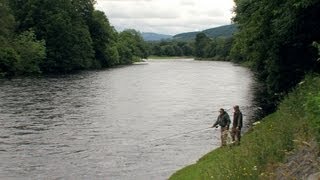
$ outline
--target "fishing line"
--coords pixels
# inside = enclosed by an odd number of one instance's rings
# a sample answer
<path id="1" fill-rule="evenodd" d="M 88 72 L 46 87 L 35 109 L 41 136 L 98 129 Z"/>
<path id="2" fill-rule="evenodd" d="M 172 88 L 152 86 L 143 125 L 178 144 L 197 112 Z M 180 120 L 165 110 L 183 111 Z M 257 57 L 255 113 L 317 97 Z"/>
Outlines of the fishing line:
<path id="1" fill-rule="evenodd" d="M 154 139 L 153 140 L 149 140 L 148 142 L 152 142 L 161 140 L 168 139 L 178 136 L 186 134 L 195 132 L 199 132 L 210 129 L 212 127 L 208 127 L 206 128 L 198 129 L 186 132 L 174 134 L 166 137 Z"/>

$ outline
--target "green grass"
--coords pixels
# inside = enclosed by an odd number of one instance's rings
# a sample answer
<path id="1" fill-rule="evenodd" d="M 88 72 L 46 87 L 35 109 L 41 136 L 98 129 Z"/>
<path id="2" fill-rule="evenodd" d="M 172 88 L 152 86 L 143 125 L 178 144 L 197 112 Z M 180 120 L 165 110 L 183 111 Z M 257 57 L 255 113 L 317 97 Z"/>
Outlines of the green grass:
<path id="1" fill-rule="evenodd" d="M 240 146 L 234 146 L 219 148 L 209 153 L 203 157 L 195 164 L 186 167 L 178 171 L 169 178 L 172 180 L 180 180 L 217 179 L 221 180 L 228 179 L 243 179 L 247 180 L 266 179 L 272 179 L 273 171 L 277 164 L 283 161 L 288 154 L 298 147 L 299 142 L 307 142 L 315 138 L 319 145 L 320 139 L 320 76 L 312 75 L 308 75 L 305 79 L 298 87 L 285 98 L 279 106 L 277 111 L 263 119 L 257 125 L 252 127 L 244 136 Z"/>

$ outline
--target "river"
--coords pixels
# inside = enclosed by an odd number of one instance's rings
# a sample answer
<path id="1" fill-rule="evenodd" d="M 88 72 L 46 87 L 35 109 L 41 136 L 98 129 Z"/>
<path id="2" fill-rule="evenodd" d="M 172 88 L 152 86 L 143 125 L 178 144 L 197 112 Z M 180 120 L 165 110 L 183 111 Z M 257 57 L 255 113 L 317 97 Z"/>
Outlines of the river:
<path id="1" fill-rule="evenodd" d="M 253 96 L 253 80 L 252 73 L 247 69 L 227 62 L 195 61 L 188 59 L 178 60 L 150 60 L 142 64 L 118 67 L 102 71 L 85 71 L 75 74 L 41 77 L 15 78 L 11 80 L 0 80 L 0 179 L 103 179 L 122 180 L 149 179 L 158 180 L 166 179 L 177 170 L 187 165 L 194 163 L 202 156 L 220 145 L 219 129 L 207 128 L 212 125 L 216 118 L 220 107 L 225 108 L 232 118 L 232 106 L 238 104 L 243 111 L 245 123 L 249 119 Z"/>

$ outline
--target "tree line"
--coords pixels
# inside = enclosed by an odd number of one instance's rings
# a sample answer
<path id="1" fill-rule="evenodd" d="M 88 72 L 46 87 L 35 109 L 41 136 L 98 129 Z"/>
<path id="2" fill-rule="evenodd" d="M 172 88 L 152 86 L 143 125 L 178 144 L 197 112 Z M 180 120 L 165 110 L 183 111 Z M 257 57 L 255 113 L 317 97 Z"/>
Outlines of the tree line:
<path id="1" fill-rule="evenodd" d="M 122 64 L 129 64 L 142 58 L 146 58 L 148 55 L 147 45 L 143 40 L 139 32 L 132 30 L 126 30 L 119 33 L 111 26 L 106 15 L 102 12 L 94 9 L 95 0 L 27 0 L 23 1 L 19 0 L 0 0 L 0 20 L 1 24 L 0 29 L 0 76 L 27 75 L 34 74 L 63 72 L 64 73 L 85 69 L 93 69 L 109 67 Z"/>
<path id="2" fill-rule="evenodd" d="M 235 0 L 236 6 L 234 10 L 236 15 L 233 20 L 238 25 L 238 32 L 234 34 L 234 39 L 230 55 L 233 61 L 249 64 L 256 74 L 259 81 L 262 82 L 262 90 L 264 103 L 274 109 L 281 98 L 302 80 L 306 73 L 315 72 L 319 72 L 320 68 L 319 56 L 320 30 L 320 0 L 282 0 L 278 1 L 262 0 L 257 1 L 247 0 Z"/>
<path id="3" fill-rule="evenodd" d="M 216 60 L 229 60 L 229 55 L 233 39 L 232 37 L 219 37 L 213 38 L 209 37 L 204 33 L 202 32 L 197 34 L 195 39 L 192 41 L 170 40 L 165 40 L 158 42 L 148 42 L 149 52 L 150 55 L 171 57 L 176 56 L 191 56 L 197 59 Z"/>
<path id="4" fill-rule="evenodd" d="M 170 57 L 175 56 L 193 56 L 194 50 L 193 43 L 189 42 L 180 41 L 168 40 L 163 40 L 159 42 L 158 41 L 150 42 L 148 42 L 149 52 L 150 55 L 160 56 L 166 56 Z"/>

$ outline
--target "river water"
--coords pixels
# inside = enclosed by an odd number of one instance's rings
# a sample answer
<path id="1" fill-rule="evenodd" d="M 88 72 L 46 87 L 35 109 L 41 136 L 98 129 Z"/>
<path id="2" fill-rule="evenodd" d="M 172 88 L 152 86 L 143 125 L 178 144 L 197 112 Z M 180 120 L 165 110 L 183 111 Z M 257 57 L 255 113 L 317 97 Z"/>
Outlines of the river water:
<path id="1" fill-rule="evenodd" d="M 142 64 L 125 66 L 102 71 L 91 71 L 68 75 L 64 75 L 36 78 L 17 78 L 10 80 L 0 80 L 0 179 L 112 179 L 116 180 L 155 179 L 166 179 L 177 170 L 187 165 L 194 163 L 202 156 L 220 145 L 219 129 L 209 128 L 216 119 L 220 106 L 226 109 L 232 118 L 232 112 L 231 107 L 237 103 L 242 108 L 245 122 L 247 122 L 251 113 L 250 108 L 253 97 L 252 92 L 253 80 L 251 72 L 245 68 L 226 62 L 194 61 L 190 59 L 180 60 L 152 60 Z"/>

